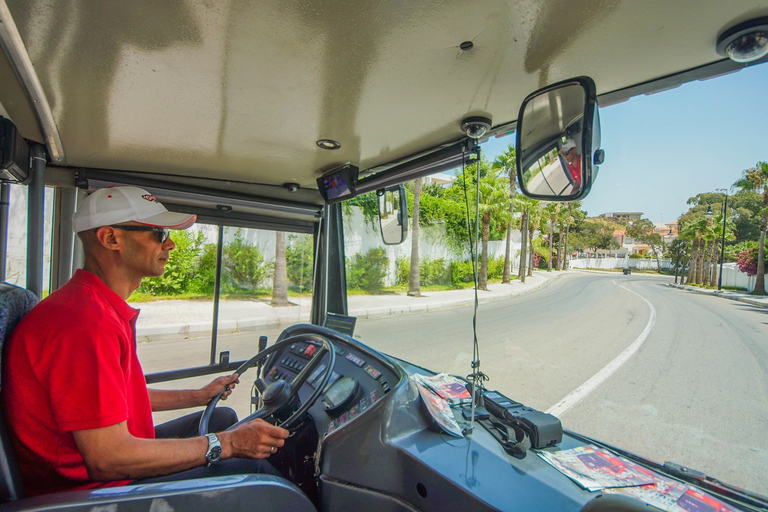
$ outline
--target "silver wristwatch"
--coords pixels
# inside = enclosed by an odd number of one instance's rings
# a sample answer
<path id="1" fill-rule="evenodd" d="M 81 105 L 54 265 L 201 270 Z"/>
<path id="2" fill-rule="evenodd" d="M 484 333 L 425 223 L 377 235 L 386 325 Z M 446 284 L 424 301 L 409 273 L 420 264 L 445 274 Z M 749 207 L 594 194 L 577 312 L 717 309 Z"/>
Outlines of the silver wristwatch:
<path id="1" fill-rule="evenodd" d="M 205 456 L 208 462 L 209 467 L 218 463 L 221 459 L 222 449 L 221 444 L 216 434 L 210 433 L 205 435 L 208 439 L 208 449 Z"/>

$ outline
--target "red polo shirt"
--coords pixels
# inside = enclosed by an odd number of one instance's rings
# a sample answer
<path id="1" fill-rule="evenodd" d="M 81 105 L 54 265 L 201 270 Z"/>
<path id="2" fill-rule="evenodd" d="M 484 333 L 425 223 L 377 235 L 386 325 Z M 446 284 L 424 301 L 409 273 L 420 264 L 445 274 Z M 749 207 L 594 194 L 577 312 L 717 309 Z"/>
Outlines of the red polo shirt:
<path id="1" fill-rule="evenodd" d="M 581 185 L 581 156 L 579 154 L 573 162 L 569 163 L 569 169 L 572 176 L 573 182 L 575 184 Z"/>
<path id="2" fill-rule="evenodd" d="M 3 367 L 3 404 L 16 450 L 27 494 L 32 495 L 68 490 L 124 485 L 130 481 L 93 482 L 89 479 L 84 461 L 75 443 L 72 431 L 100 428 L 126 421 L 129 432 L 135 437 L 155 438 L 148 393 L 142 369 L 136 354 L 135 324 L 139 311 L 132 308 L 96 276 L 79 269 L 70 281 L 38 304 L 20 323 L 7 342 L 5 363 Z"/>

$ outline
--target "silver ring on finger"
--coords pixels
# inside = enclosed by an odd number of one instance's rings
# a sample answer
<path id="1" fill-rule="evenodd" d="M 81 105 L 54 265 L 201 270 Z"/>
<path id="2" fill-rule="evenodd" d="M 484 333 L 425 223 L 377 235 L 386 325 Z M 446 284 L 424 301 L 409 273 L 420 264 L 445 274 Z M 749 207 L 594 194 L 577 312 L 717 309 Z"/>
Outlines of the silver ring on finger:
<path id="1" fill-rule="evenodd" d="M 274 451 L 274 446 L 270 447 L 270 453 L 273 453 Z"/>

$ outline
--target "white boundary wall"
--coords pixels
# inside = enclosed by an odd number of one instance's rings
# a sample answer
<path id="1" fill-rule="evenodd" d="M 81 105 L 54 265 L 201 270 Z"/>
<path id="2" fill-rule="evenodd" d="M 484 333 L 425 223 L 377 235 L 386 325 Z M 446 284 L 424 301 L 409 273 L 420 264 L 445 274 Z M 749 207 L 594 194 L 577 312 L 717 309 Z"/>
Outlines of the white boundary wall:
<path id="1" fill-rule="evenodd" d="M 354 208 L 352 218 L 345 218 L 345 257 L 350 258 L 358 253 L 365 253 L 372 248 L 383 247 L 389 260 L 389 269 L 385 286 L 392 285 L 396 274 L 396 260 L 403 257 L 410 258 L 412 240 L 411 219 L 409 219 L 409 231 L 406 239 L 401 245 L 383 245 L 378 228 L 375 232 L 370 226 L 365 224 L 364 217 L 360 209 Z M 443 225 L 439 223 L 428 227 L 421 227 L 419 241 L 419 254 L 420 258 L 428 257 L 432 259 L 442 258 L 448 263 L 453 260 L 466 260 L 470 257 L 468 253 L 464 255 L 457 255 L 452 253 L 444 241 L 445 229 Z M 510 254 L 512 261 L 512 273 L 517 274 L 519 262 L 519 253 L 521 249 L 521 238 L 519 230 L 513 230 Z M 488 241 L 489 255 L 493 257 L 501 257 L 505 256 L 506 241 Z"/>
<path id="2" fill-rule="evenodd" d="M 626 268 L 646 270 L 657 270 L 658 266 L 656 259 L 635 259 L 627 257 L 583 258 L 579 258 L 570 260 L 570 268 L 597 269 L 603 269 Z M 660 259 L 661 270 L 668 270 L 673 269 L 673 262 L 669 259 Z"/>
<path id="3" fill-rule="evenodd" d="M 609 258 L 581 258 L 570 260 L 570 268 L 575 269 L 610 269 L 621 268 L 644 269 L 657 270 L 657 263 L 655 259 L 632 259 L 627 257 L 623 258 L 607 257 Z M 736 263 L 723 263 L 722 287 L 734 287 L 744 289 L 750 292 L 754 290 L 756 278 L 756 276 L 750 276 L 739 271 Z M 670 259 L 661 259 L 661 266 L 662 270 L 673 270 L 674 261 Z M 768 280 L 766 283 L 766 293 L 768 293 Z"/>

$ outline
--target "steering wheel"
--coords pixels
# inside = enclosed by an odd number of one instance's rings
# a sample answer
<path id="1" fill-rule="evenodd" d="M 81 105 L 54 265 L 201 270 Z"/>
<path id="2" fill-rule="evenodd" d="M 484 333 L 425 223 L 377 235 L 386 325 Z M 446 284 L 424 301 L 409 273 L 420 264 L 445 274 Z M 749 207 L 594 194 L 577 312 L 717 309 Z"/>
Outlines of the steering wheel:
<path id="1" fill-rule="evenodd" d="M 305 366 L 292 381 L 277 380 L 268 386 L 259 376 L 254 383 L 262 398 L 263 406 L 228 429 L 228 431 L 255 419 L 271 416 L 290 404 L 308 378 L 319 365 L 326 353 L 330 354 L 328 364 L 323 371 L 322 378 L 309 398 L 288 418 L 277 426 L 289 429 L 297 422 L 318 399 L 327 385 L 332 375 L 335 364 L 335 354 L 334 347 L 328 339 L 316 334 L 299 334 L 285 339 L 260 352 L 241 365 L 235 372 L 240 376 L 247 370 L 266 357 L 281 350 L 285 347 L 298 342 L 310 342 L 319 343 L 321 347 L 312 356 Z M 199 425 L 199 435 L 204 435 L 208 433 L 210 418 L 224 391 L 210 400 L 202 416 Z"/>

